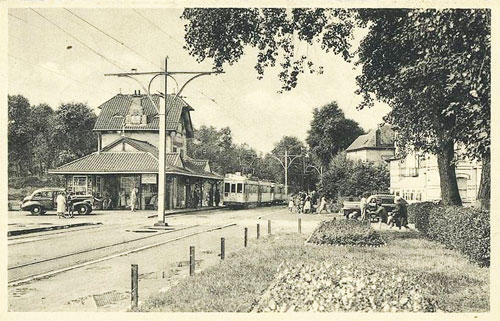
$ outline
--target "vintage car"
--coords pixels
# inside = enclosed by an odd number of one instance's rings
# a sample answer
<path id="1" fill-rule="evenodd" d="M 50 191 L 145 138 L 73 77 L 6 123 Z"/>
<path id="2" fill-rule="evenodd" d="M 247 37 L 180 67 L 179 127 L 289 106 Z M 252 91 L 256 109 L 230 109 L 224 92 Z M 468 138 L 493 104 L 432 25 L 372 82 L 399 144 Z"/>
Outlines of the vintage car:
<path id="1" fill-rule="evenodd" d="M 24 198 L 21 204 L 21 210 L 25 211 L 29 211 L 34 215 L 40 215 L 57 208 L 56 199 L 59 194 L 65 193 L 65 189 L 61 188 L 43 188 L 34 191 L 32 194 Z M 71 208 L 71 210 L 79 214 L 90 214 L 93 209 L 94 199 L 92 195 L 74 195 L 69 197 L 68 204 Z"/>
<path id="2" fill-rule="evenodd" d="M 367 200 L 367 211 L 368 213 L 376 211 L 376 207 L 377 200 L 380 200 L 382 207 L 384 207 L 387 213 L 389 213 L 393 211 L 395 207 L 395 196 L 390 194 L 376 194 L 368 197 Z M 360 214 L 359 200 L 353 200 L 355 199 L 349 200 L 344 201 L 342 210 L 345 216 L 349 218 L 349 214 L 356 212 Z M 370 214 L 371 221 L 375 221 L 379 219 Z M 386 217 L 380 219 L 385 222 L 386 221 Z"/>

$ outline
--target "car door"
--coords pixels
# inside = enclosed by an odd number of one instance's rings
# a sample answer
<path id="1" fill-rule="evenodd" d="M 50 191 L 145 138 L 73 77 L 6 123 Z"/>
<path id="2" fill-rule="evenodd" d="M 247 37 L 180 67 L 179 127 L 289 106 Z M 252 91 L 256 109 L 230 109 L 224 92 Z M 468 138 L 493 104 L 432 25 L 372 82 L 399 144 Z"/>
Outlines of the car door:
<path id="1" fill-rule="evenodd" d="M 40 202 L 45 210 L 50 210 L 54 209 L 53 194 L 53 192 L 51 191 L 44 191 L 40 193 Z"/>

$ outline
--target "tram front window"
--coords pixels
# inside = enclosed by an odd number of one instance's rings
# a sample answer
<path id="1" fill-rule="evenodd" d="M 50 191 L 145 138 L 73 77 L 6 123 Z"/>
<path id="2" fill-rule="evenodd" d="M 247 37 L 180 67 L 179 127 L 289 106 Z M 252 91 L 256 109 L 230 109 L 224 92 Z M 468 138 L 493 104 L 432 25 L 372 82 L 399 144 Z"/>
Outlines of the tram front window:
<path id="1" fill-rule="evenodd" d="M 235 193 L 236 191 L 236 184 L 231 184 L 231 193 Z"/>
<path id="2" fill-rule="evenodd" d="M 242 193 L 243 189 L 243 185 L 242 183 L 238 183 L 237 186 L 237 193 Z"/>

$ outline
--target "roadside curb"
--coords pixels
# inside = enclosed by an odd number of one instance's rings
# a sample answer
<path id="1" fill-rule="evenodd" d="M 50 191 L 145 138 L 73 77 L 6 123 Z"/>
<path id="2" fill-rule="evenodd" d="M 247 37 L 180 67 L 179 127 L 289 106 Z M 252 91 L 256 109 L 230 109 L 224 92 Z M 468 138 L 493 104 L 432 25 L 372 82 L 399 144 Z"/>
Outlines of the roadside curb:
<path id="1" fill-rule="evenodd" d="M 55 230 L 65 229 L 84 226 L 98 225 L 102 225 L 102 222 L 94 223 L 87 222 L 89 223 L 79 223 L 71 224 L 59 225 L 40 227 L 34 228 L 24 229 L 9 231 L 7 232 L 7 236 L 14 236 L 40 232 Z"/>
<path id="2" fill-rule="evenodd" d="M 191 213 L 189 214 L 196 212 L 210 211 L 214 210 L 223 209 L 227 207 L 221 206 L 218 207 L 202 208 L 186 210 L 175 211 L 173 212 L 165 213 L 165 216 L 168 216 L 182 214 L 187 213 L 185 214 Z M 159 216 L 156 213 L 155 215 L 150 215 L 146 217 L 148 218 L 155 218 Z"/>

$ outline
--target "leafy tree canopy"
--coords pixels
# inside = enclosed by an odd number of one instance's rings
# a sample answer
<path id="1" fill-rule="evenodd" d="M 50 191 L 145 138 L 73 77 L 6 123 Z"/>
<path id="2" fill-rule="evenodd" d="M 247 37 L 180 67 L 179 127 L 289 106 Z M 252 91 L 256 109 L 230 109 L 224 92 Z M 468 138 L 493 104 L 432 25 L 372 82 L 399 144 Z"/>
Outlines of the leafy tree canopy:
<path id="1" fill-rule="evenodd" d="M 469 157 L 481 159 L 489 151 L 490 137 L 490 12 L 486 10 L 448 10 L 380 10 L 360 11 L 359 18 L 369 23 L 369 33 L 360 43 L 358 64 L 362 65 L 362 73 L 357 79 L 360 94 L 364 97 L 361 108 L 372 105 L 374 98 L 389 104 L 392 108 L 386 119 L 399 133 L 397 143 L 403 152 L 413 149 L 438 154 L 449 140 L 466 146 Z"/>
<path id="2" fill-rule="evenodd" d="M 357 196 L 366 192 L 371 193 L 384 192 L 388 192 L 389 188 L 389 172 L 386 166 L 377 166 L 370 163 L 366 163 L 359 161 L 354 161 L 347 159 L 345 153 L 343 152 L 338 154 L 334 157 L 329 165 L 329 169 L 325 172 L 322 184 L 322 192 L 331 197 L 336 198 L 338 195 L 343 196 Z"/>
<path id="3" fill-rule="evenodd" d="M 332 102 L 322 107 L 313 109 L 313 118 L 306 142 L 307 142 L 311 150 L 324 166 L 327 166 L 333 157 L 341 151 L 346 149 L 358 136 L 364 134 L 363 130 L 356 121 L 350 119 L 346 119 L 344 113 L 338 106 L 336 102 Z"/>
<path id="4" fill-rule="evenodd" d="M 352 57 L 350 40 L 353 40 L 353 31 L 357 21 L 352 19 L 352 12 L 346 9 L 302 8 L 287 9 L 281 8 L 189 8 L 184 10 L 181 17 L 187 21 L 185 28 L 186 49 L 200 62 L 208 58 L 213 59 L 215 69 L 221 69 L 225 63 L 232 65 L 242 57 L 247 47 L 252 47 L 258 50 L 255 68 L 261 78 L 266 68 L 279 65 L 283 68 L 279 75 L 283 90 L 290 90 L 296 86 L 299 74 L 307 70 L 312 73 L 322 73 L 324 66 L 317 66 L 309 57 L 297 54 L 295 49 L 299 42 L 306 42 L 309 46 L 316 42 L 326 51 L 341 55 L 348 62 Z"/>

